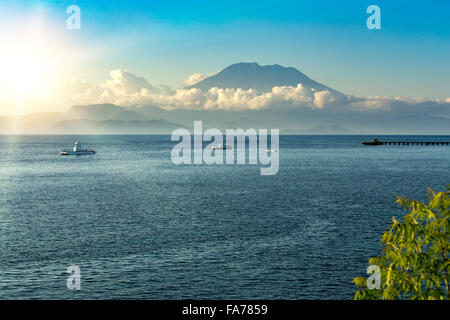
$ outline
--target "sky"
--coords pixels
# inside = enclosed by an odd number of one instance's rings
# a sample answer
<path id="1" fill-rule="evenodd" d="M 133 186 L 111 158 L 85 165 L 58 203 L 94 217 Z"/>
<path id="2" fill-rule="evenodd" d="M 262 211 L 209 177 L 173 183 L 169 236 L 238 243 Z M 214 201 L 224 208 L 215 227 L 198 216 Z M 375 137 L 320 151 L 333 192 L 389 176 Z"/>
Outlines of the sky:
<path id="1" fill-rule="evenodd" d="M 112 70 L 124 70 L 137 77 L 145 78 L 152 86 L 167 85 L 175 89 L 185 87 L 185 80 L 193 74 L 207 75 L 238 62 L 257 62 L 262 65 L 273 64 L 295 67 L 313 79 L 342 92 L 359 97 L 411 97 L 427 99 L 447 99 L 450 95 L 450 19 L 450 0 L 421 1 L 372 1 L 350 0 L 343 2 L 327 0 L 305 1 L 233 1 L 112 1 L 95 0 L 45 1 L 2 0 L 0 4 L 0 116 L 41 111 L 64 111 L 72 101 L 55 96 L 54 87 L 75 79 L 96 83 L 104 83 L 110 79 Z M 381 30 L 369 30 L 366 25 L 368 5 L 377 4 L 381 10 Z M 69 30 L 65 24 L 70 15 L 65 10 L 71 5 L 77 5 L 81 10 L 81 29 Z"/>

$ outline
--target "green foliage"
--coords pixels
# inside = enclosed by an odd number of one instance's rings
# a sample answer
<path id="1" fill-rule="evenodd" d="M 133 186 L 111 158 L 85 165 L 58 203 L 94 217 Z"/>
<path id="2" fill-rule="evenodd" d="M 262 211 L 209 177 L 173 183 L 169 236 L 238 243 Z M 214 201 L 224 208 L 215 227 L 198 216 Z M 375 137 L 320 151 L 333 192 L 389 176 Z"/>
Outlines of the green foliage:
<path id="1" fill-rule="evenodd" d="M 428 204 L 397 196 L 397 203 L 409 212 L 400 222 L 394 218 L 389 230 L 382 237 L 383 248 L 381 256 L 371 258 L 368 264 L 380 266 L 380 289 L 368 289 L 366 277 L 357 277 L 353 281 L 359 289 L 355 295 L 354 300 L 379 299 L 449 299 L 449 274 L 450 269 L 449 250 L 449 240 L 448 228 L 449 224 L 450 184 L 444 192 L 436 193 L 429 189 Z"/>

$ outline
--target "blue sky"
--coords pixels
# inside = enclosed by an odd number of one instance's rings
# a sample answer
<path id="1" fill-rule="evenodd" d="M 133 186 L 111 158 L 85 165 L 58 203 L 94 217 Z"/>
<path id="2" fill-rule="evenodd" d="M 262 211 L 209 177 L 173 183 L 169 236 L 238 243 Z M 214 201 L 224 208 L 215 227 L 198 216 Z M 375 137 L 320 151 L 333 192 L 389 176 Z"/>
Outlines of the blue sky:
<path id="1" fill-rule="evenodd" d="M 153 84 L 167 84 L 173 87 L 181 87 L 188 76 L 194 73 L 209 74 L 236 62 L 257 62 L 261 64 L 278 64 L 295 67 L 316 80 L 345 93 L 360 96 L 420 96 L 424 98 L 445 98 L 449 96 L 450 72 L 450 1 L 443 0 L 425 1 L 300 1 L 233 1 L 101 1 L 29 1 L 2 1 L 0 5 L 0 21 L 15 20 L 25 24 L 34 17 L 39 17 L 43 22 L 47 38 L 54 37 L 72 51 L 59 75 L 66 77 L 83 77 L 98 81 L 104 80 L 111 69 L 122 69 L 146 78 Z M 82 30 L 67 30 L 65 26 L 67 17 L 66 9 L 72 3 L 82 8 Z M 381 7 L 381 30 L 367 30 L 366 25 L 366 9 L 371 3 Z"/>

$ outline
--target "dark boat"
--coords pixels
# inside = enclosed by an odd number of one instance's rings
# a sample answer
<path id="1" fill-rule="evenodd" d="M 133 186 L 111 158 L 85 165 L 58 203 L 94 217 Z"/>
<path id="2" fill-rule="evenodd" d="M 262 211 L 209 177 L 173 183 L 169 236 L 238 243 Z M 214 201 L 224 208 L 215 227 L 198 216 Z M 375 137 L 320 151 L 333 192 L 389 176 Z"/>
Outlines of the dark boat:
<path id="1" fill-rule="evenodd" d="M 379 141 L 379 140 L 375 138 L 373 141 L 363 142 L 361 143 L 364 145 L 368 146 L 372 146 L 383 145 L 383 143 Z"/>

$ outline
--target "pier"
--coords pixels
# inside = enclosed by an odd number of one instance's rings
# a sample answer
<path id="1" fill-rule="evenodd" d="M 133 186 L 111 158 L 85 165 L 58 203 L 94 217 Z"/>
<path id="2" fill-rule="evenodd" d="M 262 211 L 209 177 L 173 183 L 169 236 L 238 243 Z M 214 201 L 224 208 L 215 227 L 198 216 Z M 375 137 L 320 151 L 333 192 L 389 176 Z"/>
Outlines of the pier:
<path id="1" fill-rule="evenodd" d="M 450 142 L 446 141 L 380 141 L 377 139 L 372 140 L 374 141 L 363 142 L 361 143 L 368 146 L 387 145 L 410 146 L 435 146 L 450 145 Z"/>

